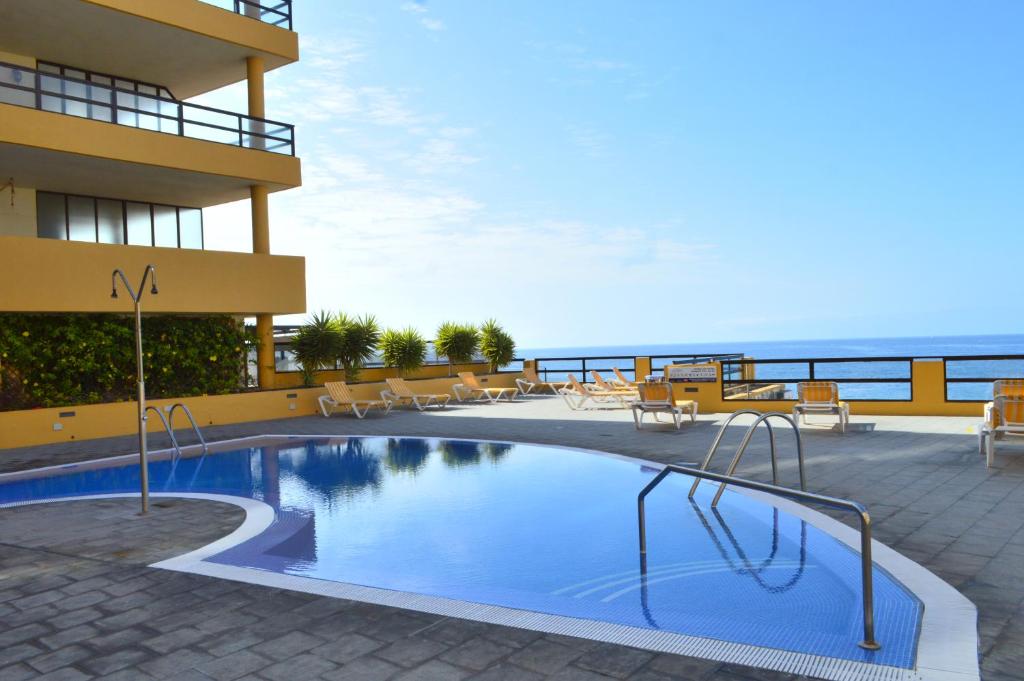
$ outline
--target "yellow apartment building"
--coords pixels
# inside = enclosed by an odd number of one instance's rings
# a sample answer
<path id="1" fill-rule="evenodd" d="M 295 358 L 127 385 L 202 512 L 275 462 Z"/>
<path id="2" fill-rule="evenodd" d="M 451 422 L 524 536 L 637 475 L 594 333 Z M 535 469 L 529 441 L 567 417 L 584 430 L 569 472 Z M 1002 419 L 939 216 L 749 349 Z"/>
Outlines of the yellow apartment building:
<path id="1" fill-rule="evenodd" d="M 292 126 L 265 118 L 264 72 L 298 61 L 298 37 L 291 29 L 291 0 L 0 0 L 0 312 L 127 312 L 123 302 L 110 300 L 110 272 L 120 267 L 135 281 L 148 263 L 157 266 L 161 295 L 145 298 L 144 310 L 149 313 L 255 315 L 261 344 L 258 366 L 260 387 L 274 387 L 273 315 L 305 312 L 305 259 L 270 255 L 268 195 L 301 185 L 301 175 Z M 253 253 L 205 251 L 204 236 L 220 226 L 203 222 L 203 208 L 247 198 L 251 201 Z M 247 82 L 248 111 L 224 111 L 188 103 L 188 98 L 241 81 Z"/>

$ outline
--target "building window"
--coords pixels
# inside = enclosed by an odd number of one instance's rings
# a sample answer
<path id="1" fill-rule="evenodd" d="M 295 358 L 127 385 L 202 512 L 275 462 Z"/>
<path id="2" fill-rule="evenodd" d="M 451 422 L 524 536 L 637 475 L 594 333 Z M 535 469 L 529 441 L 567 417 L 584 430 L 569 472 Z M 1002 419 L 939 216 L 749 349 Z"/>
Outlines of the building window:
<path id="1" fill-rule="evenodd" d="M 203 249 L 202 209 L 37 191 L 37 235 L 42 238 L 104 243 L 198 249 Z"/>

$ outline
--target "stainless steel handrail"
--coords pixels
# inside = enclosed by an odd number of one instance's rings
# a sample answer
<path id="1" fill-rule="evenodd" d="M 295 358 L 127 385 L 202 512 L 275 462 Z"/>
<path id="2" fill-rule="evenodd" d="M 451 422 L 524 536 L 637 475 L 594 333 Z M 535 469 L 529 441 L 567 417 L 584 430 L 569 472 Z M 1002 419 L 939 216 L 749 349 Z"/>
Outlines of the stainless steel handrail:
<path id="1" fill-rule="evenodd" d="M 144 413 L 148 413 L 150 410 L 156 413 L 163 425 L 171 441 L 172 446 L 175 452 L 174 460 L 181 456 L 181 450 L 173 431 L 172 427 L 167 419 L 159 408 L 155 406 L 147 406 Z"/>
<path id="2" fill-rule="evenodd" d="M 737 411 L 731 414 L 721 426 L 706 455 L 700 466 L 700 470 L 707 470 L 731 422 L 740 416 L 745 415 L 754 415 L 760 417 L 762 412 L 752 409 L 746 409 Z M 773 482 L 777 484 L 777 467 L 775 461 L 774 434 L 770 424 L 766 423 L 769 433 L 771 446 L 771 450 L 773 473 Z M 688 496 L 692 498 L 696 492 L 699 484 L 699 479 L 695 479 Z"/>
<path id="3" fill-rule="evenodd" d="M 174 454 L 171 462 L 175 462 L 181 457 L 182 453 L 179 443 L 175 435 L 172 425 L 175 411 L 180 408 L 186 415 L 202 447 L 203 454 L 208 453 L 208 445 L 203 437 L 195 419 L 186 405 L 180 402 L 172 405 L 166 418 L 162 410 L 155 406 L 146 406 L 145 413 L 152 411 L 157 414 L 165 429 L 170 439 Z"/>
<path id="4" fill-rule="evenodd" d="M 669 464 L 638 494 L 638 517 L 641 572 L 646 575 L 647 544 L 646 539 L 645 497 L 672 472 L 691 476 L 699 480 L 704 479 L 763 492 L 800 501 L 806 501 L 856 513 L 860 520 L 862 596 L 864 639 L 857 644 L 866 650 L 877 650 L 881 648 L 874 635 L 873 580 L 871 550 L 871 518 L 866 508 L 858 502 L 778 486 L 692 468 Z"/>
<path id="5" fill-rule="evenodd" d="M 794 432 L 797 448 L 797 456 L 801 490 L 806 490 L 806 484 L 802 440 L 797 424 L 791 417 L 781 412 L 767 412 L 758 417 L 749 427 L 734 456 L 726 473 L 727 476 L 733 476 L 745 450 L 749 444 L 758 425 L 762 423 L 769 427 L 771 452 L 771 459 L 773 475 L 773 484 L 778 485 L 774 434 L 769 425 L 768 418 L 780 418 L 789 423 Z M 712 502 L 712 508 L 717 507 L 726 486 L 723 482 L 719 488 Z M 695 485 L 691 489 L 691 498 L 699 481 L 695 481 Z"/>
<path id="6" fill-rule="evenodd" d="M 178 402 L 173 405 L 169 411 L 168 416 L 168 420 L 169 424 L 173 424 L 173 417 L 176 410 L 180 408 L 185 414 L 192 427 L 197 438 L 202 446 L 202 450 L 205 455 L 208 451 L 208 445 L 203 437 L 195 419 L 189 409 L 184 403 Z M 180 449 L 179 454 L 180 457 Z"/>

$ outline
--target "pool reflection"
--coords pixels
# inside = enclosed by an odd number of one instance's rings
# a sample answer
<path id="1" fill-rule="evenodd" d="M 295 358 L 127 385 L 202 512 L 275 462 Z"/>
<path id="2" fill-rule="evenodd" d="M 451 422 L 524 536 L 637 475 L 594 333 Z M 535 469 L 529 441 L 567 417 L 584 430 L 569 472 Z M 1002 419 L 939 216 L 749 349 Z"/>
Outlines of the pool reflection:
<path id="1" fill-rule="evenodd" d="M 419 438 L 388 438 L 386 445 L 385 463 L 389 470 L 398 473 L 408 473 L 416 476 L 426 465 L 431 453 L 429 441 Z"/>

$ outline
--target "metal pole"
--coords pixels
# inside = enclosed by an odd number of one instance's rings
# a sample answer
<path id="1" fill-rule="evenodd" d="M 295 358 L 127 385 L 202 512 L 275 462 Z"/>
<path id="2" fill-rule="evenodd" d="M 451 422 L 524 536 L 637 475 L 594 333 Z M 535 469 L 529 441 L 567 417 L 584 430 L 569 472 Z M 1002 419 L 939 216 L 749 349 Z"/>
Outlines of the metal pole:
<path id="1" fill-rule="evenodd" d="M 141 302 L 142 289 L 141 287 L 135 302 L 135 331 L 137 366 L 137 393 L 139 421 L 139 434 L 141 505 L 141 514 L 147 514 L 149 505 L 149 494 L 147 448 L 147 432 L 144 376 L 142 346 L 141 323 Z"/>
<path id="2" fill-rule="evenodd" d="M 122 269 L 115 269 L 112 273 L 112 283 L 111 298 L 117 299 L 117 281 L 119 277 L 134 303 L 135 323 L 135 337 L 137 368 L 137 394 L 139 441 L 141 515 L 149 512 L 149 492 L 147 446 L 147 409 L 145 399 L 144 371 L 141 326 L 141 299 L 144 293 L 147 279 L 152 275 L 152 285 L 150 293 L 154 295 L 158 294 L 155 269 L 154 265 L 147 265 L 139 285 L 137 292 L 131 287 Z"/>
<path id="3" fill-rule="evenodd" d="M 862 602 L 863 614 L 864 638 L 858 645 L 867 650 L 877 650 L 881 648 L 880 644 L 874 638 L 873 588 L 873 568 L 871 544 L 872 539 L 871 520 L 866 510 L 861 510 L 859 513 L 861 524 Z"/>

